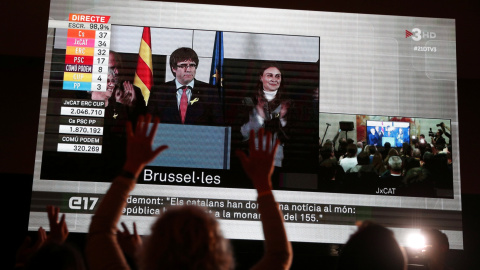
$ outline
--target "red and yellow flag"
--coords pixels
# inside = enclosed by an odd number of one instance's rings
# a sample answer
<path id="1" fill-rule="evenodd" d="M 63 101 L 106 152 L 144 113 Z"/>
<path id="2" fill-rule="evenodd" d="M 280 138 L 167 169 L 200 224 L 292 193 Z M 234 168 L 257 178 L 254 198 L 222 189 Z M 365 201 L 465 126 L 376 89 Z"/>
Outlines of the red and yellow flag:
<path id="1" fill-rule="evenodd" d="M 147 105 L 148 99 L 150 95 L 150 91 L 153 84 L 153 70 L 152 59 L 151 40 L 150 27 L 144 27 L 139 52 L 136 71 L 134 80 L 133 84 L 141 89 L 143 96 Z"/>

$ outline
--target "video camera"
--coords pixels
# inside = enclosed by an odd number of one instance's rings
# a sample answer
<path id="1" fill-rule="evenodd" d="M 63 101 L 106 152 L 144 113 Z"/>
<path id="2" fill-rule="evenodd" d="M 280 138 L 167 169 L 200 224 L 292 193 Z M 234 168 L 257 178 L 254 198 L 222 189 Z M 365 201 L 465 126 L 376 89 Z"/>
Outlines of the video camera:
<path id="1" fill-rule="evenodd" d="M 428 135 L 431 137 L 435 137 L 435 135 L 432 130 L 432 128 L 430 128 Z"/>
<path id="2" fill-rule="evenodd" d="M 444 123 L 442 121 L 441 123 L 436 125 L 438 127 L 444 126 L 443 125 Z"/>

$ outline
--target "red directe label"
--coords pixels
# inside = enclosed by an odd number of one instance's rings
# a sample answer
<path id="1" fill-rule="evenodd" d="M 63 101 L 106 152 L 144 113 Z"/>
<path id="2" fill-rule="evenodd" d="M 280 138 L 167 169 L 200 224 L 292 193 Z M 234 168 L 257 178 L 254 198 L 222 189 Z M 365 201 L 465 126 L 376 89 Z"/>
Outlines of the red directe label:
<path id="1" fill-rule="evenodd" d="M 81 22 L 94 23 L 108 23 L 110 16 L 95 15 L 79 14 L 70 14 L 69 17 L 69 21 Z"/>

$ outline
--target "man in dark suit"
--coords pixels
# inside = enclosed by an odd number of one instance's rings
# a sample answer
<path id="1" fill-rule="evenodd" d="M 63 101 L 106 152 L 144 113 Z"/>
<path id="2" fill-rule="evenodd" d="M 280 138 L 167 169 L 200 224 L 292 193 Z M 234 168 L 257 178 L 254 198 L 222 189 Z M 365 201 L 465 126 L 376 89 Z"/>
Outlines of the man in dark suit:
<path id="1" fill-rule="evenodd" d="M 370 134 L 368 136 L 369 141 L 368 139 L 370 145 L 372 145 L 376 146 L 378 144 L 379 140 L 378 134 L 377 133 L 375 129 L 375 128 L 372 127 L 370 130 Z"/>
<path id="2" fill-rule="evenodd" d="M 221 101 L 217 89 L 211 85 L 195 79 L 195 76 L 199 61 L 198 57 L 195 51 L 190 48 L 183 47 L 174 51 L 170 57 L 170 67 L 175 79 L 165 83 L 153 89 L 149 98 L 148 105 L 148 111 L 155 116 L 159 116 L 162 123 L 200 125 L 220 126 L 224 124 Z"/>

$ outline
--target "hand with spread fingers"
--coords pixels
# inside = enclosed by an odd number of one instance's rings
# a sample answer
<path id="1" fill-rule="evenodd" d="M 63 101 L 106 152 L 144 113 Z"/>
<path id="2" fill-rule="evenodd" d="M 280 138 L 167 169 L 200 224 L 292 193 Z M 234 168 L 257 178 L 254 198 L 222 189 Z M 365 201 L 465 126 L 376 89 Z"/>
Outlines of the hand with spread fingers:
<path id="1" fill-rule="evenodd" d="M 159 122 L 159 118 L 155 117 L 152 127 L 149 132 L 149 125 L 152 119 L 152 115 L 148 114 L 139 116 L 138 120 L 136 124 L 135 133 L 133 130 L 131 122 L 127 122 L 126 128 L 127 136 L 127 150 L 126 161 L 124 166 L 124 170 L 133 173 L 137 178 L 144 166 L 155 159 L 161 152 L 168 148 L 165 144 L 153 150 L 152 147 Z"/>
<path id="2" fill-rule="evenodd" d="M 265 132 L 263 128 L 258 131 L 258 148 L 257 148 L 253 139 L 249 140 L 249 157 L 243 151 L 237 151 L 238 156 L 246 173 L 252 181 L 255 187 L 259 193 L 263 192 L 272 190 L 271 177 L 273 171 L 275 154 L 279 144 L 279 139 L 272 143 L 272 135 L 269 131 L 264 135 Z M 254 130 L 250 130 L 250 138 L 255 138 Z"/>
<path id="3" fill-rule="evenodd" d="M 139 116 L 134 129 L 131 122 L 127 122 L 126 127 L 127 144 L 126 147 L 126 159 L 123 168 L 123 172 L 116 177 L 105 195 L 100 202 L 92 219 L 87 237 L 87 241 L 85 254 L 91 270 L 100 269 L 129 269 L 128 261 L 133 259 L 132 263 L 136 263 L 137 259 L 135 250 L 142 245 L 141 239 L 137 232 L 135 222 L 133 225 L 133 234 L 131 234 L 126 225 L 122 222 L 123 231 L 118 229 L 118 223 L 122 214 L 123 209 L 127 206 L 127 199 L 130 193 L 136 187 L 136 180 L 145 166 L 153 160 L 163 151 L 169 147 L 167 145 L 163 145 L 156 148 L 152 148 L 159 122 L 157 116 L 154 120 L 152 125 L 151 122 L 153 117 L 149 114 Z"/>
<path id="4" fill-rule="evenodd" d="M 60 213 L 59 207 L 48 205 L 47 207 L 47 211 L 50 227 L 50 233 L 49 233 L 47 238 L 47 242 L 54 242 L 60 244 L 64 243 L 65 242 L 67 238 L 69 233 L 67 225 L 65 219 L 65 214 L 62 214 L 59 221 L 59 211 Z"/>
<path id="5" fill-rule="evenodd" d="M 120 222 L 123 229 L 123 231 L 120 229 L 117 230 L 117 240 L 121 248 L 126 255 L 133 259 L 135 259 L 136 254 L 137 250 L 141 247 L 143 243 L 142 239 L 138 233 L 137 230 L 136 224 L 137 223 L 133 222 L 133 233 L 130 233 L 130 232 L 128 228 L 124 222 Z"/>
<path id="6" fill-rule="evenodd" d="M 258 210 L 261 215 L 262 225 L 265 238 L 265 250 L 262 258 L 251 270 L 264 269 L 289 269 L 292 262 L 293 254 L 291 245 L 286 234 L 282 213 L 277 202 L 272 192 L 272 188 L 271 177 L 273 173 L 275 156 L 279 143 L 279 139 L 272 141 L 272 134 L 261 128 L 258 132 L 258 147 L 253 139 L 249 139 L 249 153 L 248 157 L 243 151 L 236 151 L 245 172 L 251 180 L 258 194 L 257 200 L 258 204 Z M 250 138 L 255 138 L 255 134 L 253 130 L 250 131 Z"/>
<path id="7" fill-rule="evenodd" d="M 47 237 L 46 231 L 41 226 L 37 231 L 37 237 L 36 241 L 32 245 L 32 240 L 30 236 L 27 236 L 24 240 L 22 244 L 18 249 L 16 254 L 15 263 L 15 267 L 18 268 L 22 268 L 30 258 L 32 256 L 41 248 L 46 241 Z"/>

